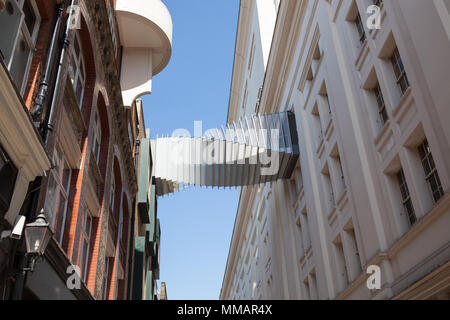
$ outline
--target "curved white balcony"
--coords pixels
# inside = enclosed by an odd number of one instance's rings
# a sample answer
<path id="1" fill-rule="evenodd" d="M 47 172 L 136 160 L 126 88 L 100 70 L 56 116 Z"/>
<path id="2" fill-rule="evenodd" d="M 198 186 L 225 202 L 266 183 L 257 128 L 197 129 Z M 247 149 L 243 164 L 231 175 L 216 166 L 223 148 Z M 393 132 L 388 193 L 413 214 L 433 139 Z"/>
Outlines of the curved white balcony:
<path id="1" fill-rule="evenodd" d="M 172 50 L 172 36 L 173 28 L 172 19 L 169 11 L 161 0 L 117 0 L 115 9 L 121 44 L 123 46 L 122 67 L 122 77 L 121 82 L 123 93 L 125 106 L 131 106 L 134 100 L 145 94 L 151 93 L 151 86 L 152 76 L 157 74 L 163 70 L 170 61 Z"/>

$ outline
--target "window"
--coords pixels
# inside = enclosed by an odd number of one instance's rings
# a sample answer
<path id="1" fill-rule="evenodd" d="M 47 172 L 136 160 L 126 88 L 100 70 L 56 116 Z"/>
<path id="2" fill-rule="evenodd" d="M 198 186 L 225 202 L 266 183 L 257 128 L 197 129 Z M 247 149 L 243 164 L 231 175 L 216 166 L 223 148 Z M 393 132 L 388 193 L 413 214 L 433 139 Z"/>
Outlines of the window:
<path id="1" fill-rule="evenodd" d="M 251 76 L 254 58 L 255 48 L 255 36 L 253 33 L 252 40 L 250 49 L 248 65 L 248 69 L 250 72 L 250 78 Z"/>
<path id="2" fill-rule="evenodd" d="M 336 192 L 336 196 L 340 198 L 345 190 L 346 190 L 347 186 L 343 169 L 339 151 L 337 144 L 331 153 L 330 166 L 332 177 L 332 181 L 336 183 L 334 184 Z"/>
<path id="3" fill-rule="evenodd" d="M 345 178 L 342 166 L 342 164 L 339 154 L 336 159 L 338 166 L 340 177 L 342 184 L 343 188 L 346 189 L 346 185 Z"/>
<path id="4" fill-rule="evenodd" d="M 403 169 L 399 169 L 401 170 L 397 173 L 397 180 L 399 185 L 402 198 L 402 204 L 406 212 L 408 220 L 411 226 L 412 225 L 417 221 L 417 220 L 414 209 L 411 199 L 409 190 L 404 173 Z"/>
<path id="5" fill-rule="evenodd" d="M 321 144 L 324 138 L 323 130 L 322 125 L 322 120 L 320 114 L 319 109 L 317 104 L 315 104 L 312 110 L 313 121 L 315 130 L 317 136 L 317 140 L 316 144 L 318 148 L 320 144 Z"/>
<path id="6" fill-rule="evenodd" d="M 50 222 L 54 232 L 54 236 L 57 241 L 62 244 L 66 215 L 69 192 L 72 172 L 59 146 L 54 150 L 53 159 L 54 168 L 50 173 L 49 177 L 45 207 Z"/>
<path id="7" fill-rule="evenodd" d="M 406 74 L 406 73 L 402 59 L 398 50 L 396 47 L 390 59 L 393 66 L 397 84 L 402 94 L 403 95 L 410 86 L 408 78 Z"/>
<path id="8" fill-rule="evenodd" d="M 339 291 L 342 291 L 347 287 L 348 283 L 348 276 L 346 264 L 344 251 L 342 242 L 341 237 L 339 234 L 338 236 L 333 242 L 335 259 L 337 271 L 336 275 L 338 280 L 339 287 Z"/>
<path id="9" fill-rule="evenodd" d="M 100 120 L 98 112 L 98 108 L 97 110 L 96 108 L 94 116 L 93 137 L 92 151 L 96 160 L 96 161 L 99 166 L 100 156 L 100 151 L 102 135 Z"/>
<path id="10" fill-rule="evenodd" d="M 105 263 L 103 277 L 102 292 L 103 296 L 103 300 L 107 300 L 108 299 L 109 283 L 110 260 L 112 259 L 105 257 Z"/>
<path id="11" fill-rule="evenodd" d="M 132 128 L 130 123 L 128 123 L 128 133 L 131 149 L 132 150 L 133 150 L 134 144 L 134 140 L 133 135 Z"/>
<path id="12" fill-rule="evenodd" d="M 116 22 L 114 13 L 114 9 L 112 1 L 109 1 L 107 8 L 109 24 L 112 37 L 113 46 L 114 50 L 114 57 L 117 57 L 118 49 L 118 39 L 116 26 Z"/>
<path id="13" fill-rule="evenodd" d="M 246 107 L 247 103 L 248 93 L 248 83 L 247 80 L 245 85 L 244 92 L 244 93 L 242 105 L 242 111 L 245 112 Z"/>
<path id="14" fill-rule="evenodd" d="M 110 197 L 109 202 L 109 207 L 111 212 L 114 212 L 115 192 L 115 181 L 114 174 L 113 172 L 111 179 Z"/>
<path id="15" fill-rule="evenodd" d="M 305 250 L 308 250 L 311 245 L 312 245 L 311 240 L 309 223 L 308 218 L 308 214 L 306 208 L 302 211 L 301 217 L 301 221 L 303 238 L 303 240 Z"/>
<path id="16" fill-rule="evenodd" d="M 428 141 L 425 139 L 423 143 L 418 147 L 419 154 L 421 159 L 422 165 L 425 172 L 425 177 L 429 185 L 434 201 L 437 202 L 444 196 L 444 192 L 435 164 Z"/>
<path id="17" fill-rule="evenodd" d="M 303 283 L 303 287 L 305 295 L 305 299 L 303 300 L 309 300 L 311 299 L 310 292 L 310 288 L 309 283 L 308 276 L 304 279 Z"/>
<path id="18" fill-rule="evenodd" d="M 324 80 L 321 86 L 319 92 L 318 100 L 319 110 L 321 115 L 323 119 L 322 123 L 325 130 L 328 129 L 331 120 L 332 120 L 333 116 L 329 97 L 326 84 Z"/>
<path id="19" fill-rule="evenodd" d="M 0 189 L 0 216 L 3 216 L 9 210 L 9 206 L 13 195 L 18 171 L 17 169 L 1 146 L 0 147 L 0 182 L 1 180 Z"/>
<path id="20" fill-rule="evenodd" d="M 73 45 L 71 46 L 70 53 L 69 75 L 76 97 L 78 103 L 81 110 L 82 105 L 85 86 L 85 67 L 80 37 L 78 32 L 76 32 Z"/>
<path id="21" fill-rule="evenodd" d="M 297 220 L 296 224 L 298 235 L 300 241 L 298 241 L 299 245 L 299 256 L 302 257 L 305 255 L 305 249 L 303 244 L 304 244 L 303 236 L 303 232 L 301 223 L 301 219 L 300 216 Z"/>
<path id="22" fill-rule="evenodd" d="M 359 37 L 359 41 L 362 46 L 366 40 L 366 34 L 364 29 L 364 25 L 361 18 L 360 14 L 358 13 L 355 20 L 355 24 L 358 32 Z"/>
<path id="23" fill-rule="evenodd" d="M 0 40 L 0 48 L 6 64 L 10 72 L 11 76 L 22 95 L 26 86 L 29 71 L 35 48 L 41 19 L 34 0 L 8 0 L 4 9 L 0 15 L 0 30 L 2 30 L 2 36 Z"/>
<path id="24" fill-rule="evenodd" d="M 387 113 L 387 111 L 384 99 L 379 83 L 375 86 L 373 91 L 375 96 L 378 107 L 379 120 L 376 121 L 379 122 L 384 126 L 384 124 L 388 121 L 389 117 Z"/>
<path id="25" fill-rule="evenodd" d="M 342 234 L 343 240 L 345 240 L 344 249 L 346 253 L 346 257 L 347 269 L 350 281 L 355 281 L 361 273 L 362 269 L 359 252 L 357 244 L 355 232 L 352 222 L 350 222 L 350 226 L 347 226 L 344 230 Z"/>
<path id="26" fill-rule="evenodd" d="M 383 3 L 383 0 L 373 0 L 374 5 L 379 6 Z"/>
<path id="27" fill-rule="evenodd" d="M 335 192 L 334 192 L 330 174 L 330 170 L 327 164 L 322 173 L 323 173 L 324 183 L 324 191 L 326 199 L 328 202 L 329 212 L 331 212 L 336 206 Z"/>
<path id="28" fill-rule="evenodd" d="M 302 172 L 300 167 L 297 167 L 294 172 L 295 188 L 297 195 L 299 194 L 303 187 L 303 179 Z"/>
<path id="29" fill-rule="evenodd" d="M 310 297 L 312 300 L 316 300 L 320 297 L 318 297 L 317 286 L 317 282 L 316 273 L 314 269 L 310 274 L 309 280 L 310 278 L 309 285 L 310 293 Z"/>
<path id="30" fill-rule="evenodd" d="M 90 250 L 90 244 L 92 228 L 92 217 L 90 213 L 87 208 L 83 205 L 80 211 L 80 218 L 82 222 L 81 225 L 81 253 L 79 263 L 83 280 L 86 284 L 88 273 L 89 268 Z"/>

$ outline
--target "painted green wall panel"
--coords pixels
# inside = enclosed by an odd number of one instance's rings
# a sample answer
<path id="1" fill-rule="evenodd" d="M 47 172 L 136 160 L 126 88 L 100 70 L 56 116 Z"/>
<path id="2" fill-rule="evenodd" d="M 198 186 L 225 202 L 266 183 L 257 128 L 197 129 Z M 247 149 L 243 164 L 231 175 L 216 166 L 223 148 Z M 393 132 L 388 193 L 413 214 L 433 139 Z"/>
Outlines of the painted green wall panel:
<path id="1" fill-rule="evenodd" d="M 150 139 L 143 139 L 140 141 L 139 164 L 139 169 L 138 192 L 138 203 L 139 213 L 144 224 L 149 222 L 148 212 L 149 208 L 149 185 L 151 182 L 151 173 L 150 144 Z"/>
<path id="2" fill-rule="evenodd" d="M 132 290 L 132 300 L 142 300 L 143 284 L 144 279 L 143 278 L 143 273 L 145 265 L 145 237 L 135 237 L 134 261 L 133 283 Z"/>

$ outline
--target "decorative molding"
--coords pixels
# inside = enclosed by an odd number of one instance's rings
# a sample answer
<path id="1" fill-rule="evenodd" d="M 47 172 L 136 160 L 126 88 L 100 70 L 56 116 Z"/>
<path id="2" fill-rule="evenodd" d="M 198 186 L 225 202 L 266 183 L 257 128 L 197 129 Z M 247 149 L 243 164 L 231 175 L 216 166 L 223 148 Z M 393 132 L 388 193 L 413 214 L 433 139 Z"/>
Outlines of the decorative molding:
<path id="1" fill-rule="evenodd" d="M 95 28 L 95 35 L 99 47 L 98 50 L 102 57 L 105 85 L 108 97 L 111 114 L 113 137 L 114 142 L 119 146 L 122 155 L 123 165 L 122 170 L 124 170 L 123 174 L 126 178 L 130 194 L 134 194 L 138 191 L 137 184 L 137 178 L 135 172 L 135 165 L 133 159 L 130 142 L 128 136 L 127 111 L 124 106 L 121 92 L 120 79 L 115 58 L 113 55 L 114 50 L 110 28 L 106 27 L 109 23 L 105 1 L 99 0 L 92 0 L 90 1 L 84 1 Z"/>
<path id="2" fill-rule="evenodd" d="M 31 182 L 37 176 L 43 175 L 45 171 L 49 170 L 51 166 L 49 157 L 44 147 L 44 145 L 38 133 L 34 127 L 28 109 L 27 109 L 2 60 L 1 59 L 0 74 L 0 138 L 3 147 L 19 170 L 24 170 L 26 178 Z"/>

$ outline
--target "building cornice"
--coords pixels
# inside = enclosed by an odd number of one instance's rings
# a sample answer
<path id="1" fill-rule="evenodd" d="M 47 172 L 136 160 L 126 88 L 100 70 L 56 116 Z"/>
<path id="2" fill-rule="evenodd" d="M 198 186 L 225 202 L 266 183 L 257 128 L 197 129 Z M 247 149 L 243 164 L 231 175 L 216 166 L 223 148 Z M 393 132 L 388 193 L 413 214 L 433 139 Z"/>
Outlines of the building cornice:
<path id="1" fill-rule="evenodd" d="M 269 113 L 284 110 L 280 103 L 288 81 L 289 73 L 292 69 L 294 53 L 299 39 L 299 34 L 301 30 L 300 26 L 304 18 L 307 1 L 301 0 L 283 0 L 280 5 L 279 12 L 274 32 L 273 39 L 266 72 L 261 99 L 259 113 Z"/>
<path id="2" fill-rule="evenodd" d="M 234 60 L 229 103 L 227 119 L 227 124 L 237 120 L 237 116 L 239 111 L 239 101 L 242 94 L 243 86 L 243 79 L 245 74 L 246 60 L 249 44 L 249 38 L 251 27 L 253 9 L 256 1 L 250 0 L 241 0 L 239 14 L 237 31 L 235 49 Z"/>

